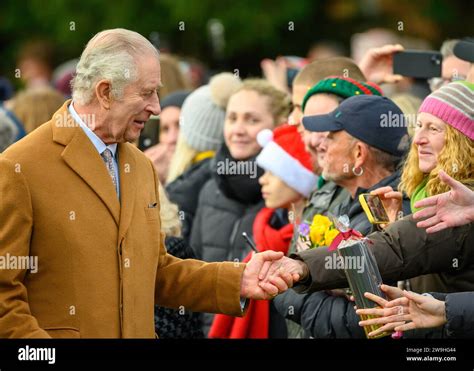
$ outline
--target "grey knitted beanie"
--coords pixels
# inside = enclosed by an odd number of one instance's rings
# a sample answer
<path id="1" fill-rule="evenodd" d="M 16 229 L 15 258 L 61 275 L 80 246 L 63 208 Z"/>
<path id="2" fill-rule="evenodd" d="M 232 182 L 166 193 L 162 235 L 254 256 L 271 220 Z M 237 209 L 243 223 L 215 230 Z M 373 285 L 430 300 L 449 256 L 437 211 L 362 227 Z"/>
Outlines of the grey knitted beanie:
<path id="1" fill-rule="evenodd" d="M 239 78 L 230 73 L 221 73 L 216 75 L 211 79 L 209 84 L 198 88 L 187 97 L 183 104 L 180 116 L 180 131 L 188 145 L 199 152 L 211 150 L 217 150 L 223 142 L 223 129 L 225 118 L 225 112 L 228 100 L 233 93 L 240 86 L 241 82 Z"/>

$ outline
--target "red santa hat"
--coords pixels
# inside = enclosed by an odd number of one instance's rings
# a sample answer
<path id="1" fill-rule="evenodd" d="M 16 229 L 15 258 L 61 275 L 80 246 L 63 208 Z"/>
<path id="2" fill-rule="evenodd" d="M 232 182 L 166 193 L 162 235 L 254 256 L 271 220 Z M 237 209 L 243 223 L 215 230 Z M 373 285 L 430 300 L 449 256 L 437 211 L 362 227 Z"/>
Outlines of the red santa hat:
<path id="1" fill-rule="evenodd" d="M 278 177 L 289 186 L 307 198 L 316 187 L 318 178 L 313 172 L 310 154 L 306 152 L 304 144 L 298 131 L 296 126 L 284 125 L 277 128 L 273 131 L 266 129 L 258 133 L 257 138 L 258 143 L 264 148 L 257 157 L 256 162 L 260 167 Z"/>

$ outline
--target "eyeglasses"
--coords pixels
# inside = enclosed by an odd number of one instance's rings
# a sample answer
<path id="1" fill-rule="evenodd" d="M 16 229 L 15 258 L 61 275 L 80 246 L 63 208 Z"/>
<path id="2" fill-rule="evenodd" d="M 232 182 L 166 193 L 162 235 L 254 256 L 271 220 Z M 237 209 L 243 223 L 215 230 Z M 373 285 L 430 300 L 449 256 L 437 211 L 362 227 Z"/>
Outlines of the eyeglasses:
<path id="1" fill-rule="evenodd" d="M 466 80 L 467 77 L 463 75 L 458 75 L 450 78 L 451 79 L 447 79 L 440 77 L 434 77 L 428 80 L 429 85 L 432 92 L 451 82 L 457 81 Z"/>

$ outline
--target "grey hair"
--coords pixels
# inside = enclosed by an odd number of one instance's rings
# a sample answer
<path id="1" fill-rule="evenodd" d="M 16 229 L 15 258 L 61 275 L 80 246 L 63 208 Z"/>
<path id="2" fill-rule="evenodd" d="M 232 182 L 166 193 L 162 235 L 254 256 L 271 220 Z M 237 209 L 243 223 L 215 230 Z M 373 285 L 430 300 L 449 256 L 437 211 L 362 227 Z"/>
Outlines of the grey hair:
<path id="1" fill-rule="evenodd" d="M 138 57 L 147 54 L 151 54 L 159 58 L 159 51 L 144 37 L 136 32 L 119 28 L 99 32 L 90 40 L 86 46 L 76 67 L 76 73 L 71 83 L 73 100 L 83 105 L 91 102 L 94 97 L 95 86 L 97 82 L 103 79 L 107 80 L 111 83 L 113 97 L 118 98 L 122 97 L 125 86 L 138 80 L 137 61 Z"/>
<path id="2" fill-rule="evenodd" d="M 372 154 L 373 158 L 375 159 L 379 166 L 388 171 L 393 172 L 396 170 L 401 161 L 401 158 L 397 156 L 391 154 L 374 147 L 370 146 L 369 145 L 369 150 Z"/>
<path id="3" fill-rule="evenodd" d="M 364 143 L 367 147 L 370 154 L 375 164 L 383 169 L 388 171 L 393 172 L 398 168 L 401 163 L 402 158 L 391 154 L 379 149 L 372 146 L 356 138 L 349 134 L 351 138 L 350 146 L 349 147 L 349 151 L 353 149 L 357 141 Z"/>
<path id="4" fill-rule="evenodd" d="M 444 59 L 450 56 L 454 55 L 454 47 L 457 43 L 460 40 L 458 39 L 454 39 L 450 40 L 445 40 L 442 44 L 440 50 L 441 53 Z"/>

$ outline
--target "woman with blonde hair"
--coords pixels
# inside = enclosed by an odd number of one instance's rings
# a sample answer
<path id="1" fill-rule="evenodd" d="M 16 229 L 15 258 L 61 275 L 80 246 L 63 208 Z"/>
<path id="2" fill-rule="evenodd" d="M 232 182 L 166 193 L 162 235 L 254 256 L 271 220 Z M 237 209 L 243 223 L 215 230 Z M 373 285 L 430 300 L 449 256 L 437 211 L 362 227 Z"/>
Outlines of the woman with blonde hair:
<path id="1" fill-rule="evenodd" d="M 417 132 L 411 149 L 406 160 L 399 189 L 404 192 L 410 197 L 412 205 L 417 201 L 421 199 L 448 191 L 449 187 L 439 179 L 439 173 L 441 169 L 455 179 L 471 187 L 474 186 L 474 171 L 473 167 L 474 151 L 474 140 L 440 119 L 434 120 L 428 116 L 421 113 L 417 123 L 417 131 L 419 132 L 427 127 L 428 122 L 431 126 L 427 129 L 431 131 L 430 137 L 440 142 L 431 144 L 428 140 L 424 141 Z M 438 143 L 440 149 L 435 148 Z M 412 211 L 417 210 L 412 206 Z"/>
<path id="2" fill-rule="evenodd" d="M 463 81 L 458 81 L 446 85 L 429 95 L 423 102 L 418 112 L 417 127 L 413 138 L 413 142 L 404 166 L 398 193 L 389 187 L 379 188 L 371 193 L 380 195 L 387 210 L 391 221 L 394 221 L 400 217 L 400 202 L 403 191 L 410 199 L 411 211 L 415 212 L 419 210 L 414 206 L 417 201 L 449 191 L 449 187 L 440 180 L 439 174 L 442 170 L 448 175 L 472 189 L 474 185 L 474 84 Z M 414 278 L 410 280 L 411 289 L 420 292 L 455 290 L 462 280 L 456 275 L 442 274 L 444 275 L 427 275 Z"/>

